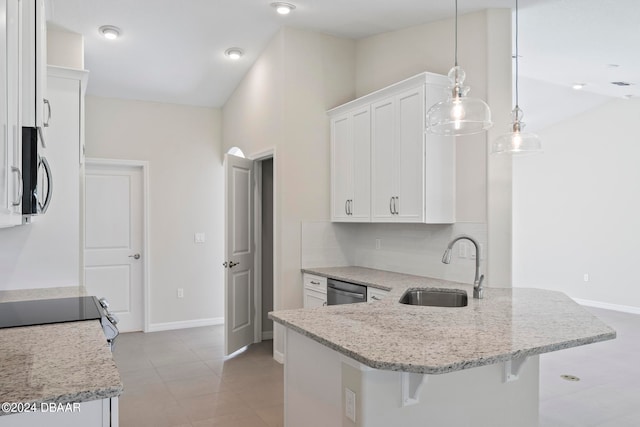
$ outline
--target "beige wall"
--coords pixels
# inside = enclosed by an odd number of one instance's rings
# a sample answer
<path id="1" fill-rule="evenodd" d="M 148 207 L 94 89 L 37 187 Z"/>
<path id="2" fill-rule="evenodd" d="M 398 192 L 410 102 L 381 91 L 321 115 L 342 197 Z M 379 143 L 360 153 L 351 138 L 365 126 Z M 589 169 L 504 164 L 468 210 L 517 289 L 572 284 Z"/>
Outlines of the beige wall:
<path id="1" fill-rule="evenodd" d="M 275 193 L 275 293 L 274 308 L 281 309 L 300 307 L 302 299 L 300 264 L 300 233 L 302 220 L 329 219 L 329 125 L 326 110 L 354 98 L 355 68 L 355 42 L 312 32 L 284 28 L 276 35 L 225 105 L 223 111 L 224 152 L 233 146 L 238 146 L 249 156 L 272 148 L 276 150 L 274 167 Z M 280 345 L 278 328 L 276 330 L 276 346 Z"/>
<path id="2" fill-rule="evenodd" d="M 62 67 L 78 69 L 84 69 L 84 48 L 83 35 L 57 29 L 47 28 L 47 64 Z"/>
<path id="3" fill-rule="evenodd" d="M 354 42 L 321 34 L 285 28 L 277 34 L 226 104 L 223 110 L 224 151 L 238 145 L 248 156 L 272 148 L 276 150 L 275 170 L 276 228 L 276 308 L 298 307 L 302 298 L 302 289 L 300 285 L 300 224 L 302 220 L 327 219 L 329 214 L 329 127 L 325 110 L 353 98 L 354 66 Z"/>
<path id="4" fill-rule="evenodd" d="M 86 156 L 93 158 L 130 159 L 149 161 L 149 230 L 150 294 L 151 324 L 207 319 L 220 320 L 224 316 L 223 263 L 224 210 L 224 178 L 221 151 L 221 111 L 216 109 L 88 96 L 86 100 Z M 204 244 L 194 244 L 195 232 L 204 232 L 207 240 Z M 178 299 L 175 294 L 178 287 L 184 288 L 184 299 Z"/>

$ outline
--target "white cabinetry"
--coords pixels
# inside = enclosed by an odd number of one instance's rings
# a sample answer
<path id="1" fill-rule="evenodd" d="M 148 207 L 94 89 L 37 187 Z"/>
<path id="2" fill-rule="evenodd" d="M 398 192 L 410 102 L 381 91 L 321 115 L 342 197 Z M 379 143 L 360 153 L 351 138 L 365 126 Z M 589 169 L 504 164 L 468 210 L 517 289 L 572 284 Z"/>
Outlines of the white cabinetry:
<path id="1" fill-rule="evenodd" d="M 370 222 L 370 145 L 371 123 L 369 106 L 365 106 L 335 117 L 331 118 L 331 136 L 332 204 L 331 209 L 333 221 L 350 222 Z"/>
<path id="2" fill-rule="evenodd" d="M 380 222 L 455 223 L 455 142 L 452 138 L 425 134 L 425 116 L 427 108 L 444 98 L 448 80 L 445 76 L 429 73 L 423 73 L 353 101 L 330 111 L 332 126 L 332 221 Z M 352 194 L 357 198 L 357 187 L 364 193 L 365 185 L 352 184 L 365 176 L 363 163 L 370 164 L 370 211 L 365 215 L 357 215 L 357 202 L 353 201 L 353 215 L 349 214 Z M 364 131 L 364 119 L 360 122 L 359 134 L 356 119 L 358 113 L 366 111 L 370 122 L 368 132 Z"/>
<path id="3" fill-rule="evenodd" d="M 23 77 L 22 86 L 22 126 L 39 128 L 39 137 L 43 137 L 44 130 L 48 125 L 48 119 L 51 113 L 49 104 L 46 98 L 47 65 L 46 60 L 46 22 L 44 0 L 20 0 L 23 4 L 22 25 L 22 73 Z"/>
<path id="4" fill-rule="evenodd" d="M 307 273 L 303 273 L 304 291 L 304 297 L 303 308 L 313 308 L 327 305 L 327 279 L 324 277 L 314 275 Z"/>
<path id="5" fill-rule="evenodd" d="M 22 171 L 20 109 L 20 62 L 21 58 L 20 45 L 20 18 L 21 2 L 17 0 L 0 0 L 0 130 L 2 134 L 0 138 L 0 227 L 8 227 L 21 224 L 22 218 L 22 194 L 23 188 Z"/>
<path id="6" fill-rule="evenodd" d="M 389 293 L 389 291 L 387 291 L 380 289 L 372 287 L 367 287 L 367 302 L 373 302 L 381 300 L 387 297 Z"/>

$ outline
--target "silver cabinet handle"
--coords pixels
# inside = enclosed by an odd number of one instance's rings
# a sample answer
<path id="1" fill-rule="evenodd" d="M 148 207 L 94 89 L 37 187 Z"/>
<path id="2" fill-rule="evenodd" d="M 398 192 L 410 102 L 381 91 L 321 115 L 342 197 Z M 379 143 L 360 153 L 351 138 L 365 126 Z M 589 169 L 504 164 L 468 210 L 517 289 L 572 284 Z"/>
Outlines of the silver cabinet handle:
<path id="1" fill-rule="evenodd" d="M 345 214 L 348 215 L 349 215 L 348 205 L 349 201 L 347 198 L 345 201 Z"/>
<path id="2" fill-rule="evenodd" d="M 349 214 L 352 215 L 353 215 L 353 199 L 350 199 L 349 208 Z"/>
<path id="3" fill-rule="evenodd" d="M 371 299 L 377 301 L 381 300 L 381 299 L 374 295 L 371 295 Z"/>
<path id="4" fill-rule="evenodd" d="M 20 206 L 22 202 L 23 192 L 23 179 L 21 171 L 18 167 L 12 166 L 11 169 L 12 173 L 16 173 L 18 176 L 19 183 L 18 190 L 18 195 L 16 199 L 12 202 L 12 206 Z"/>
<path id="5" fill-rule="evenodd" d="M 310 283 L 316 285 L 320 285 L 320 282 L 316 281 L 310 281 Z"/>
<path id="6" fill-rule="evenodd" d="M 395 198 L 394 196 L 394 204 L 393 202 L 394 208 L 394 214 L 396 214 L 396 216 L 399 212 L 398 213 L 397 203 L 399 198 L 398 197 L 397 195 Z"/>
<path id="7" fill-rule="evenodd" d="M 226 261 L 222 263 L 223 267 L 227 268 L 228 266 L 228 262 Z"/>
<path id="8" fill-rule="evenodd" d="M 39 193 L 37 199 L 38 209 L 38 213 L 43 215 L 47 211 L 51 201 L 53 186 L 52 176 L 51 169 L 47 160 L 44 156 L 39 159 L 38 169 L 41 165 L 43 167 L 47 178 L 47 192 L 46 197 L 43 204 L 40 201 L 40 195 Z M 40 190 L 37 192 L 40 193 Z"/>
<path id="9" fill-rule="evenodd" d="M 136 260 L 140 259 L 141 257 L 142 256 L 138 253 L 135 254 L 127 256 Z"/>
<path id="10" fill-rule="evenodd" d="M 235 262 L 231 261 L 229 263 L 229 268 L 233 268 L 234 266 L 239 265 L 239 262 Z"/>
<path id="11" fill-rule="evenodd" d="M 49 123 L 51 118 L 51 105 L 48 99 L 43 99 L 43 102 L 44 104 L 47 108 L 47 119 L 45 122 L 43 119 L 43 127 L 49 127 Z"/>
<path id="12" fill-rule="evenodd" d="M 393 214 L 394 214 L 393 205 L 394 197 L 392 197 L 391 196 L 389 205 L 390 213 Z"/>

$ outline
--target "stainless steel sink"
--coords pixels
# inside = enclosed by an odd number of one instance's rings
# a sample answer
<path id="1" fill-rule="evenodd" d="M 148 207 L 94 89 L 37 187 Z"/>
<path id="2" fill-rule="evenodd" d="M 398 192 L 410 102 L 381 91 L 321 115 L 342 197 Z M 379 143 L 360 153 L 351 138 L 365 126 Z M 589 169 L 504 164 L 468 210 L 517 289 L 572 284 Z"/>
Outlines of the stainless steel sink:
<path id="1" fill-rule="evenodd" d="M 468 305 L 467 293 L 463 290 L 417 289 L 413 289 L 404 293 L 399 302 L 403 304 L 412 305 L 446 307 L 464 307 Z"/>

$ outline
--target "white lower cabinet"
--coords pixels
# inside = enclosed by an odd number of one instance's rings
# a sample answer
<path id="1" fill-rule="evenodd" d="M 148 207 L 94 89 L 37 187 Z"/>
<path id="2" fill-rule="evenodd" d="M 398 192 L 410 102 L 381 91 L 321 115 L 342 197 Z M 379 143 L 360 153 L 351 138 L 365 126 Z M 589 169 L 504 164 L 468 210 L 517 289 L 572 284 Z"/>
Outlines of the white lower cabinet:
<path id="1" fill-rule="evenodd" d="M 389 291 L 371 287 L 367 287 L 367 302 L 373 302 L 381 300 L 387 297 L 389 293 Z"/>
<path id="2" fill-rule="evenodd" d="M 35 404 L 36 412 L 29 412 L 15 413 L 8 415 L 0 416 L 0 427 L 31 427 L 36 426 L 59 427 L 118 427 L 118 397 L 76 403 L 63 404 L 49 403 Z"/>
<path id="3" fill-rule="evenodd" d="M 304 295 L 303 308 L 313 308 L 327 305 L 327 278 L 310 274 L 304 272 L 303 276 L 304 290 Z"/>

